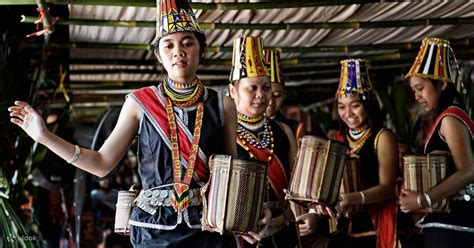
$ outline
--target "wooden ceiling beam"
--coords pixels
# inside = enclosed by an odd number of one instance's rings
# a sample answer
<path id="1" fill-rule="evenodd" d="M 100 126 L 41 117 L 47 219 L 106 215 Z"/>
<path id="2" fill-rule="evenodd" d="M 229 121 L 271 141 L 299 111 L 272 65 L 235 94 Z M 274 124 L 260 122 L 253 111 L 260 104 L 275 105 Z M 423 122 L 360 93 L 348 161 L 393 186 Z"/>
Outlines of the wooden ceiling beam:
<path id="1" fill-rule="evenodd" d="M 454 17 L 452 18 L 431 18 L 411 20 L 381 21 L 357 22 L 319 22 L 297 23 L 218 23 L 200 22 L 199 24 L 201 29 L 206 30 L 220 30 L 224 29 L 237 30 L 290 30 L 313 29 L 366 29 L 383 28 L 402 27 L 425 26 L 454 25 L 459 25 L 474 24 L 474 17 Z M 76 25 L 95 26 L 118 27 L 137 27 L 156 28 L 156 21 L 125 21 L 82 19 L 72 19 L 58 18 L 55 23 L 57 25 Z M 22 22 L 27 23 L 35 23 L 38 18 L 34 16 L 22 16 Z"/>
<path id="2" fill-rule="evenodd" d="M 282 59 L 281 63 L 283 67 L 297 66 L 307 64 L 315 65 L 322 64 L 339 64 L 339 61 L 344 59 L 355 58 L 367 59 L 372 63 L 380 62 L 399 61 L 414 59 L 417 53 L 415 49 L 410 51 L 397 52 L 378 54 L 359 54 L 353 56 L 349 55 L 331 56 L 305 57 L 286 59 Z M 56 63 L 75 65 L 137 65 L 135 66 L 144 65 L 157 65 L 156 60 L 131 60 L 109 59 L 72 59 L 68 61 L 49 61 Z M 474 59 L 474 45 L 460 47 L 454 46 L 455 55 L 460 59 Z M 204 66 L 209 65 L 218 65 L 231 66 L 231 59 L 206 59 L 202 61 Z M 162 67 L 157 66 L 158 70 Z"/>
<path id="3" fill-rule="evenodd" d="M 403 50 L 418 49 L 421 43 L 419 42 L 413 42 L 411 43 L 388 43 L 372 44 L 354 45 L 326 46 L 322 45 L 307 47 L 275 47 L 267 46 L 266 49 L 277 50 L 283 53 L 299 53 L 322 52 L 337 52 L 344 53 L 358 51 L 367 51 L 390 50 Z M 112 49 L 135 50 L 151 51 L 153 47 L 149 44 L 138 44 L 116 43 L 103 43 L 81 42 L 74 42 L 70 43 L 52 43 L 51 48 L 77 48 L 100 49 Z M 451 46 L 455 49 L 458 47 L 462 48 L 465 47 L 474 47 L 474 38 L 463 38 L 461 39 L 454 39 L 450 40 Z M 210 46 L 207 52 L 232 52 L 232 47 L 226 46 Z M 26 46 L 34 47 L 38 46 L 38 44 L 26 44 Z"/>
<path id="4" fill-rule="evenodd" d="M 300 0 L 296 1 L 286 0 L 288 1 L 268 2 L 259 2 L 247 3 L 243 2 L 231 3 L 198 3 L 194 2 L 190 3 L 193 9 L 214 10 L 241 10 L 248 9 L 252 10 L 261 9 L 272 9 L 295 8 L 344 5 L 378 3 L 395 2 L 401 2 L 396 0 Z M 156 0 L 46 0 L 47 3 L 58 4 L 90 5 L 120 6 L 151 7 L 156 7 Z M 36 0 L 0 0 L 0 5 L 36 5 Z"/>
<path id="5" fill-rule="evenodd" d="M 89 75 L 112 74 L 159 74 L 161 71 L 157 69 L 155 70 L 146 69 L 142 70 L 138 69 L 113 69 L 109 70 L 105 69 L 88 69 L 84 70 L 80 69 L 76 69 L 72 70 L 68 70 L 70 75 Z M 283 68 L 284 74 L 286 76 L 298 75 L 305 74 L 312 74 L 310 75 L 325 73 L 335 72 L 339 72 L 340 68 L 339 64 L 328 66 L 309 66 L 294 68 Z M 372 63 L 369 65 L 369 69 L 374 70 L 390 68 L 395 68 L 404 67 L 411 64 L 408 62 L 413 62 L 414 58 L 410 60 L 405 60 L 397 61 L 394 63 Z M 196 75 L 206 75 L 210 76 L 215 75 L 223 76 L 228 76 L 230 72 L 230 68 L 228 69 L 198 70 Z"/>

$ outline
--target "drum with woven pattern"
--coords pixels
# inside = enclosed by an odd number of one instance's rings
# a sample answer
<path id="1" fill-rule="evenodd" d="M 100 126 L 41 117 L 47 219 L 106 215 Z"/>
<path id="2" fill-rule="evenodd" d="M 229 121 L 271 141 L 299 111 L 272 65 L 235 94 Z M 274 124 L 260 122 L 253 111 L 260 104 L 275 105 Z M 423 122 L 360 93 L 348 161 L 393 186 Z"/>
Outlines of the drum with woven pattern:
<path id="1" fill-rule="evenodd" d="M 266 184 L 266 176 L 267 164 L 255 161 L 235 159 L 230 156 L 224 155 L 213 155 L 210 159 L 209 164 L 211 171 L 211 175 L 208 183 L 202 188 L 203 210 L 203 215 L 201 221 L 203 230 L 221 233 L 245 233 L 249 231 L 258 232 L 259 228 L 258 222 L 262 209 Z"/>
<path id="2" fill-rule="evenodd" d="M 308 212 L 305 207 L 292 201 L 289 201 L 290 208 L 292 212 L 295 219 L 300 216 L 307 213 Z"/>
<path id="3" fill-rule="evenodd" d="M 332 140 L 328 140 L 314 136 L 307 135 L 300 139 L 300 144 L 298 150 L 297 157 L 290 181 L 290 188 L 286 192 L 286 199 L 296 202 L 305 206 L 316 204 L 324 205 L 330 207 L 334 207 L 337 201 L 341 185 L 342 174 L 346 157 L 347 146 L 340 142 Z"/>
<path id="4" fill-rule="evenodd" d="M 358 155 L 352 155 L 347 157 L 345 162 L 345 166 L 343 171 L 342 182 L 340 192 L 343 193 L 349 193 L 358 192 L 366 188 L 362 184 L 360 176 L 360 161 Z M 349 205 L 346 212 L 348 216 L 359 211 L 362 206 L 356 205 Z"/>
<path id="5" fill-rule="evenodd" d="M 447 177 L 447 170 L 448 156 L 444 154 L 429 154 L 422 156 L 409 155 L 403 157 L 404 163 L 404 188 L 407 190 L 422 193 L 426 192 L 438 184 Z M 442 201 L 434 203 L 433 202 L 431 211 L 436 212 L 445 212 L 449 211 L 449 199 L 443 199 Z"/>

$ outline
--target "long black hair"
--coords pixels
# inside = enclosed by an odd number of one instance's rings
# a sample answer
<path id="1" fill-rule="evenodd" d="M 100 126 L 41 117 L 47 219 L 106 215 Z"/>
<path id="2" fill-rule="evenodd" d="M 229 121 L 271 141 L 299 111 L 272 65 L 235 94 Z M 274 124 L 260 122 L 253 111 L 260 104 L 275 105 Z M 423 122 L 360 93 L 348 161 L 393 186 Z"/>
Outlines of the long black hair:
<path id="1" fill-rule="evenodd" d="M 451 106 L 456 106 L 464 110 L 466 109 L 461 95 L 457 90 L 453 83 L 447 83 L 447 85 L 443 91 L 441 88 L 442 82 L 438 80 L 430 80 L 436 90 L 440 93 L 438 105 L 435 110 L 435 117 L 439 116 L 445 109 Z"/>
<path id="2" fill-rule="evenodd" d="M 377 130 L 383 127 L 384 117 L 383 113 L 381 109 L 377 98 L 374 93 L 370 93 L 365 95 L 357 94 L 357 95 L 361 101 L 364 108 L 367 113 L 367 120 L 366 120 L 368 128 L 373 130 Z M 344 123 L 339 115 L 338 116 L 341 134 L 347 133 L 349 129 L 346 123 Z M 339 99 L 336 98 L 336 105 Z"/>

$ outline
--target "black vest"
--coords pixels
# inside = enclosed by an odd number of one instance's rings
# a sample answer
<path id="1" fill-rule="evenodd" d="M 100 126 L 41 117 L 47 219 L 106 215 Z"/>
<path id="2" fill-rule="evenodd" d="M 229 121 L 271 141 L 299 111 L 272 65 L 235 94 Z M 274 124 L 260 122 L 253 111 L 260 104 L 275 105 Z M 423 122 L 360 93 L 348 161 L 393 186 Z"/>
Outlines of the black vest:
<path id="1" fill-rule="evenodd" d="M 170 150 L 146 114 L 142 114 L 138 135 L 138 167 L 143 190 L 167 184 L 173 183 L 172 155 Z M 199 145 L 203 152 L 208 159 L 211 154 L 225 154 L 224 145 L 223 120 L 224 116 L 223 111 L 223 95 L 211 89 L 206 88 L 202 97 L 204 104 L 204 111 L 201 135 Z M 202 206 L 190 206 L 183 212 L 184 216 L 179 216 L 172 207 L 160 207 L 155 215 L 151 215 L 143 211 L 137 207 L 133 208 L 131 220 L 142 223 L 157 229 L 170 229 L 184 220 L 191 228 L 200 229 L 200 222 Z M 191 132 L 191 138 L 195 124 L 196 108 L 178 108 L 174 108 L 176 118 L 182 120 Z M 191 184 L 191 188 L 196 188 L 207 182 L 196 182 L 192 179 Z M 207 159 L 206 158 L 205 163 L 207 167 Z M 146 226 L 141 224 L 137 226 Z M 170 187 L 164 189 L 171 189 Z"/>

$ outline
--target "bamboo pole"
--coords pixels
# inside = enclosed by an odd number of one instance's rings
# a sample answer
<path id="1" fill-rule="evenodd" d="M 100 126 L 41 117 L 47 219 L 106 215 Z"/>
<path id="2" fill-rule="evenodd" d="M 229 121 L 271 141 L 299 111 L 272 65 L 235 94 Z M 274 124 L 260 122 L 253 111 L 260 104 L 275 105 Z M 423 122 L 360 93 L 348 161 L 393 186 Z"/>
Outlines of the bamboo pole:
<path id="1" fill-rule="evenodd" d="M 372 62 L 395 61 L 407 59 L 414 59 L 416 56 L 416 50 L 410 51 L 396 52 L 380 54 L 359 54 L 354 56 L 346 55 L 337 56 L 313 57 L 282 59 L 281 63 L 283 67 L 306 64 L 327 64 L 325 63 L 339 64 L 340 60 L 348 58 L 364 58 Z M 81 65 L 138 65 L 155 65 L 158 63 L 154 60 L 131 60 L 109 59 L 72 59 L 68 61 L 60 61 L 61 63 L 65 63 Z M 470 59 L 474 57 L 474 48 L 470 47 L 460 49 L 455 49 L 457 58 L 468 58 Z M 206 59 L 202 61 L 204 65 L 231 65 L 231 59 Z"/>
<path id="2" fill-rule="evenodd" d="M 242 29 L 247 30 L 290 30 L 313 29 L 370 29 L 381 28 L 402 27 L 425 26 L 454 25 L 474 24 L 474 17 L 454 17 L 452 18 L 432 18 L 412 20 L 384 21 L 360 22 L 331 22 L 295 23 L 218 23 L 200 22 L 200 28 L 204 30 L 220 30 L 225 29 L 238 30 Z M 57 20 L 57 24 L 66 25 L 106 26 L 109 27 L 135 27 L 156 28 L 156 21 L 124 21 L 104 20 L 82 19 L 68 19 L 62 18 Z M 27 23 L 34 23 L 37 18 L 32 16 L 22 16 L 22 22 Z"/>
<path id="3" fill-rule="evenodd" d="M 366 51 L 389 50 L 405 50 L 418 49 L 421 42 L 414 42 L 412 43 L 387 43 L 377 44 L 355 45 L 331 46 L 296 47 L 266 47 L 266 49 L 277 50 L 283 53 L 300 53 L 323 52 L 341 52 L 345 53 L 355 51 Z M 82 48 L 105 49 L 115 49 L 138 50 L 151 50 L 153 46 L 146 44 L 135 44 L 113 43 L 101 43 L 79 42 L 74 43 L 52 43 L 51 46 L 57 48 Z M 453 48 L 462 48 L 474 46 L 474 38 L 464 38 L 462 39 L 454 39 L 450 41 Z M 232 47 L 224 46 L 210 46 L 207 52 L 233 52 Z M 35 47 L 35 44 L 28 44 L 27 46 Z"/>
<path id="4" fill-rule="evenodd" d="M 156 28 L 156 21 L 123 21 L 105 20 L 83 19 L 74 19 L 58 18 L 56 23 L 60 25 L 74 25 L 95 26 L 118 27 L 139 27 L 152 28 Z M 37 19 L 37 17 L 31 16 L 27 16 L 21 15 L 21 22 L 26 23 L 34 23 Z"/>
<path id="5" fill-rule="evenodd" d="M 283 73 L 285 77 L 298 77 L 310 75 L 338 74 L 340 71 L 340 64 L 333 64 L 331 65 L 315 65 L 292 68 L 283 68 Z M 135 82 L 111 81 L 102 82 L 98 81 L 73 81 L 68 84 L 67 88 L 82 89 L 105 88 L 112 89 L 135 88 L 147 85 L 141 81 Z M 388 69 L 409 67 L 413 62 L 413 58 L 409 59 L 401 60 L 378 62 L 377 61 L 369 63 L 369 68 L 371 71 Z M 89 75 L 108 74 L 119 73 L 138 74 L 142 73 L 157 74 L 159 71 L 152 71 L 148 70 L 144 72 L 137 70 L 74 70 L 69 72 L 72 75 L 85 74 Z M 220 76 L 229 74 L 229 69 L 220 69 L 211 71 L 216 72 L 212 74 L 210 70 L 204 71 L 198 71 L 196 75 L 205 75 L 208 77 L 212 77 L 212 75 Z"/>
<path id="6" fill-rule="evenodd" d="M 142 50 L 146 51 L 152 49 L 151 45 L 143 44 L 136 44 L 114 43 L 92 43 L 82 42 L 79 42 L 75 43 L 61 43 L 63 44 L 57 43 L 51 44 L 52 47 L 57 48 L 78 48 L 99 49 L 114 49 L 135 50 Z"/>
<path id="7" fill-rule="evenodd" d="M 214 10 L 240 10 L 249 9 L 253 10 L 260 9 L 272 9 L 295 8 L 326 6 L 346 5 L 357 4 L 379 3 L 392 2 L 400 2 L 397 0 L 303 0 L 293 1 L 287 0 L 289 1 L 267 2 L 263 2 L 247 3 L 243 2 L 231 3 L 198 3 L 194 2 L 190 3 L 193 9 Z M 121 6 L 150 7 L 156 7 L 156 0 L 46 0 L 46 2 L 56 4 L 96 5 Z M 35 4 L 34 0 L 0 0 L 0 5 L 22 5 Z"/>
<path id="8" fill-rule="evenodd" d="M 86 80 L 77 80 L 71 79 L 67 87 L 71 89 L 116 89 L 114 90 L 123 89 L 129 89 L 146 86 L 146 85 L 156 83 L 154 80 L 148 81 L 133 81 L 125 80 L 121 81 L 113 80 L 108 81 Z M 283 69 L 285 78 L 288 80 L 298 81 L 316 76 L 320 78 L 329 78 L 336 77 L 340 72 L 340 64 L 336 64 L 331 66 L 317 66 L 305 67 L 304 72 L 300 71 Z M 411 60 L 409 61 L 396 61 L 393 63 L 373 63 L 369 64 L 369 69 L 372 71 L 378 70 L 402 68 L 411 66 L 412 62 Z M 200 78 L 205 76 L 207 82 L 227 82 L 227 75 L 229 74 L 229 70 L 219 70 L 217 74 L 209 74 L 205 75 L 201 73 L 197 73 Z M 83 71 L 79 70 L 78 74 L 96 75 L 103 74 L 109 74 L 112 72 L 100 70 L 96 72 L 90 71 Z M 140 73 L 139 71 L 131 72 L 132 73 Z M 222 77 L 223 74 L 226 77 Z M 214 85 L 217 83 L 211 83 Z"/>
<path id="9" fill-rule="evenodd" d="M 40 68 L 38 78 L 34 85 L 35 91 L 38 91 L 39 87 L 45 82 L 47 74 L 48 62 L 48 58 L 50 53 L 51 47 L 51 35 L 55 30 L 52 16 L 51 16 L 48 5 L 47 5 L 45 0 L 36 0 L 39 12 L 41 13 L 41 17 L 43 22 L 43 31 L 39 31 L 31 35 L 39 36 L 43 34 L 44 40 L 41 50 L 42 50 Z M 36 99 L 35 94 L 30 94 L 32 104 Z"/>
<path id="10" fill-rule="evenodd" d="M 284 74 L 287 81 L 327 80 L 335 78 L 339 75 L 339 67 L 340 69 L 339 60 L 336 64 L 323 66 L 319 65 L 315 65 L 299 67 L 299 70 L 283 68 Z M 156 81 L 85 81 L 79 81 L 71 80 L 68 86 L 73 89 L 101 89 L 108 88 L 117 89 L 117 86 L 123 86 L 129 89 L 151 84 L 156 84 Z M 402 71 L 406 71 L 411 66 L 416 55 L 414 52 L 411 56 L 388 56 L 385 58 L 392 58 L 392 61 L 379 61 L 375 58 L 370 61 L 369 68 L 371 71 L 391 69 Z M 217 75 L 205 75 L 206 79 L 204 80 L 207 84 L 214 85 L 223 85 L 228 83 L 228 81 L 220 75 L 227 71 L 219 70 Z M 470 49 L 469 53 L 459 53 L 459 58 L 463 58 L 467 56 L 474 59 L 474 49 Z M 89 73 L 86 71 L 77 71 L 80 73 Z M 405 57 L 411 57 L 406 59 L 402 59 Z M 140 73 L 137 70 L 136 73 Z"/>
<path id="11" fill-rule="evenodd" d="M 78 81 L 72 80 L 68 86 L 69 89 L 78 90 L 85 90 L 106 89 L 115 90 L 132 89 L 147 86 L 145 85 L 157 83 L 153 80 L 145 82 L 141 81 L 132 81 L 128 82 L 118 81 Z M 298 81 L 314 77 L 326 78 L 337 77 L 340 72 L 340 66 L 335 65 L 333 69 L 323 69 L 316 66 L 307 69 L 303 72 L 292 72 L 284 71 L 284 76 L 286 80 Z M 215 82 L 226 82 L 229 74 L 229 70 L 225 71 L 225 74 L 223 78 L 220 74 L 212 75 L 204 75 L 197 73 L 198 77 L 202 79 L 205 78 L 207 79 L 202 81 Z M 368 66 L 371 71 L 402 68 L 411 66 L 411 63 L 394 63 L 396 64 L 386 65 Z M 92 75 L 109 74 L 111 73 L 106 71 L 90 72 L 84 72 L 77 71 L 88 76 Z M 139 72 L 133 72 L 139 74 Z M 79 91 L 73 91 L 77 93 Z"/>
<path id="12" fill-rule="evenodd" d="M 53 33 L 54 31 L 54 26 L 53 19 L 50 13 L 48 5 L 47 5 L 45 0 L 36 0 L 38 8 L 41 12 L 42 14 L 43 12 L 42 17 L 43 27 L 46 31 L 44 35 L 46 37 Z M 39 18 L 35 17 L 32 23 L 33 23 Z"/>

